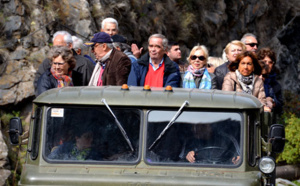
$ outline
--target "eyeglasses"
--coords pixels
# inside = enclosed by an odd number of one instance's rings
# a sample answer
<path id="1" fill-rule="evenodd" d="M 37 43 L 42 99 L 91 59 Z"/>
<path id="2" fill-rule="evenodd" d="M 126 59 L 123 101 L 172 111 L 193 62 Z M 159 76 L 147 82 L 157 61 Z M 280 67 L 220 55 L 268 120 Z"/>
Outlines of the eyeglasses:
<path id="1" fill-rule="evenodd" d="M 97 45 L 97 43 L 93 45 L 91 47 L 92 50 L 94 50 L 95 47 L 102 45 L 103 43 L 100 43 Z M 97 46 L 96 46 L 97 45 Z"/>
<path id="2" fill-rule="evenodd" d="M 275 62 L 271 61 L 262 61 L 266 64 L 273 64 Z"/>
<path id="3" fill-rule="evenodd" d="M 206 58 L 203 56 L 199 56 L 193 55 L 189 58 L 192 60 L 196 60 L 197 58 L 202 61 L 204 61 Z"/>
<path id="4" fill-rule="evenodd" d="M 248 45 L 252 47 L 257 46 L 258 48 L 258 43 L 246 43 L 244 44 Z"/>
<path id="5" fill-rule="evenodd" d="M 52 64 L 55 65 L 62 66 L 66 63 L 62 62 L 53 62 Z"/>

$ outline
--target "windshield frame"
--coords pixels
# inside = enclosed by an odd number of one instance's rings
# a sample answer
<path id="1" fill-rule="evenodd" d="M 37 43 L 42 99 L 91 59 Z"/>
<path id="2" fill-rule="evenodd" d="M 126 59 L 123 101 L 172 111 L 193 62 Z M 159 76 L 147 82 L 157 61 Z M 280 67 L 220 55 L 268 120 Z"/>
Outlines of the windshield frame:
<path id="1" fill-rule="evenodd" d="M 42 159 L 48 163 L 53 164 L 95 164 L 114 165 L 119 164 L 130 165 L 134 165 L 141 161 L 142 147 L 141 149 L 142 143 L 142 142 L 143 124 L 142 125 L 144 118 L 143 110 L 139 108 L 133 107 L 127 108 L 129 107 L 111 106 L 112 110 L 122 109 L 131 110 L 137 111 L 140 117 L 139 128 L 140 126 L 139 133 L 138 147 L 137 158 L 133 161 L 114 161 L 92 160 L 53 160 L 47 157 L 46 153 L 47 133 L 47 125 L 49 124 L 47 120 L 47 116 L 48 112 L 51 112 L 50 109 L 55 108 L 73 109 L 80 108 L 86 109 L 93 108 L 98 109 L 100 108 L 106 111 L 107 111 L 107 109 L 104 104 L 104 106 L 79 105 L 50 105 L 45 107 L 45 112 L 43 113 L 44 119 L 43 131 L 41 132 L 45 135 L 42 136 L 42 146 L 41 150 L 42 154 Z"/>
<path id="2" fill-rule="evenodd" d="M 179 109 L 173 108 L 154 108 L 152 109 L 148 109 L 146 115 L 145 114 L 146 121 L 145 128 L 145 136 L 144 145 L 143 149 L 145 153 L 143 155 L 144 162 L 148 165 L 153 166 L 164 166 L 185 167 L 199 167 L 220 168 L 237 168 L 241 166 L 244 162 L 245 161 L 244 152 L 245 147 L 244 146 L 245 136 L 244 132 L 245 128 L 245 114 L 244 110 L 240 110 L 234 109 L 235 110 L 214 109 L 206 109 L 202 108 L 200 109 L 190 108 L 192 109 L 188 108 L 183 109 L 182 113 L 189 111 L 196 112 L 202 112 L 223 113 L 238 113 L 241 119 L 240 128 L 240 157 L 241 159 L 239 163 L 230 165 L 222 164 L 201 164 L 197 163 L 179 162 L 151 162 L 147 161 L 148 145 L 147 147 L 148 134 L 148 130 L 149 121 L 148 123 L 149 113 L 152 111 L 170 111 L 175 112 Z"/>

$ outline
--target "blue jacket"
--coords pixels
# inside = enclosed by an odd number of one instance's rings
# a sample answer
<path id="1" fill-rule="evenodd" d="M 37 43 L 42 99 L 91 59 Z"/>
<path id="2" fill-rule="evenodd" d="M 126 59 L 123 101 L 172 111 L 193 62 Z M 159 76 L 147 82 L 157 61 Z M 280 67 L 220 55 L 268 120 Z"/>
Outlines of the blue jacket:
<path id="1" fill-rule="evenodd" d="M 282 108 L 284 104 L 283 101 L 282 90 L 281 86 L 276 79 L 276 75 L 275 73 L 271 73 L 268 78 L 265 78 L 264 84 L 264 88 L 266 96 L 266 97 L 270 97 L 274 99 L 275 103 L 275 108 L 273 108 L 275 113 L 278 115 L 281 115 L 283 111 Z"/>
<path id="2" fill-rule="evenodd" d="M 128 85 L 137 86 L 144 86 L 145 78 L 147 74 L 149 66 L 149 53 L 147 53 L 144 55 L 139 59 L 135 62 L 133 62 L 131 67 L 131 71 L 128 78 Z M 166 87 L 167 85 L 171 85 L 173 87 L 180 87 L 181 78 L 179 68 L 177 64 L 169 59 L 169 58 L 165 53 L 164 58 L 165 68 L 164 72 L 163 81 L 163 86 Z"/>

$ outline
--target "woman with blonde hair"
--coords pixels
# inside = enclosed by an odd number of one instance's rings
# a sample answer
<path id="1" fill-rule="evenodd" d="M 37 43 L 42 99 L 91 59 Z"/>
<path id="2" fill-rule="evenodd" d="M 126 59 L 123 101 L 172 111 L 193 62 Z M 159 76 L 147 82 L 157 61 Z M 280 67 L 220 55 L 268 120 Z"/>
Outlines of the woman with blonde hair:
<path id="1" fill-rule="evenodd" d="M 193 47 L 187 59 L 189 63 L 187 70 L 184 75 L 183 82 L 183 88 L 190 88 L 209 89 L 215 89 L 216 87 L 216 82 L 215 75 L 211 73 L 208 72 L 207 67 L 208 52 L 207 48 L 203 45 L 198 45 L 194 47 Z"/>
<path id="2" fill-rule="evenodd" d="M 223 82 L 225 76 L 229 71 L 228 67 L 230 63 L 236 60 L 237 55 L 247 50 L 245 44 L 240 41 L 236 40 L 234 40 L 227 44 L 224 50 L 226 57 L 228 61 L 222 65 L 216 68 L 214 74 L 216 75 L 217 85 L 217 89 L 220 89 L 221 91 Z"/>

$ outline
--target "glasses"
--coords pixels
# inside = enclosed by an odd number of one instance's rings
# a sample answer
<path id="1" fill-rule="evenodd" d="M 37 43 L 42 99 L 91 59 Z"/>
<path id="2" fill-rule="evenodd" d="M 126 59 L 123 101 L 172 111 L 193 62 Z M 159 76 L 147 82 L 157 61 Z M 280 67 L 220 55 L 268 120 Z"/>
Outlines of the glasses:
<path id="1" fill-rule="evenodd" d="M 93 45 L 91 47 L 92 50 L 94 50 L 95 47 L 102 45 L 103 43 L 100 43 L 97 45 L 97 43 Z M 96 46 L 97 45 L 97 46 Z"/>
<path id="2" fill-rule="evenodd" d="M 252 47 L 257 46 L 258 48 L 258 43 L 246 43 L 246 45 L 248 45 Z"/>
<path id="3" fill-rule="evenodd" d="M 273 64 L 275 62 L 271 61 L 262 61 L 266 64 Z"/>
<path id="4" fill-rule="evenodd" d="M 192 60 L 196 60 L 197 58 L 202 61 L 204 61 L 206 58 L 203 56 L 199 56 L 193 55 L 189 58 Z"/>
<path id="5" fill-rule="evenodd" d="M 55 65 L 62 66 L 66 63 L 62 62 L 53 62 L 52 64 Z"/>

